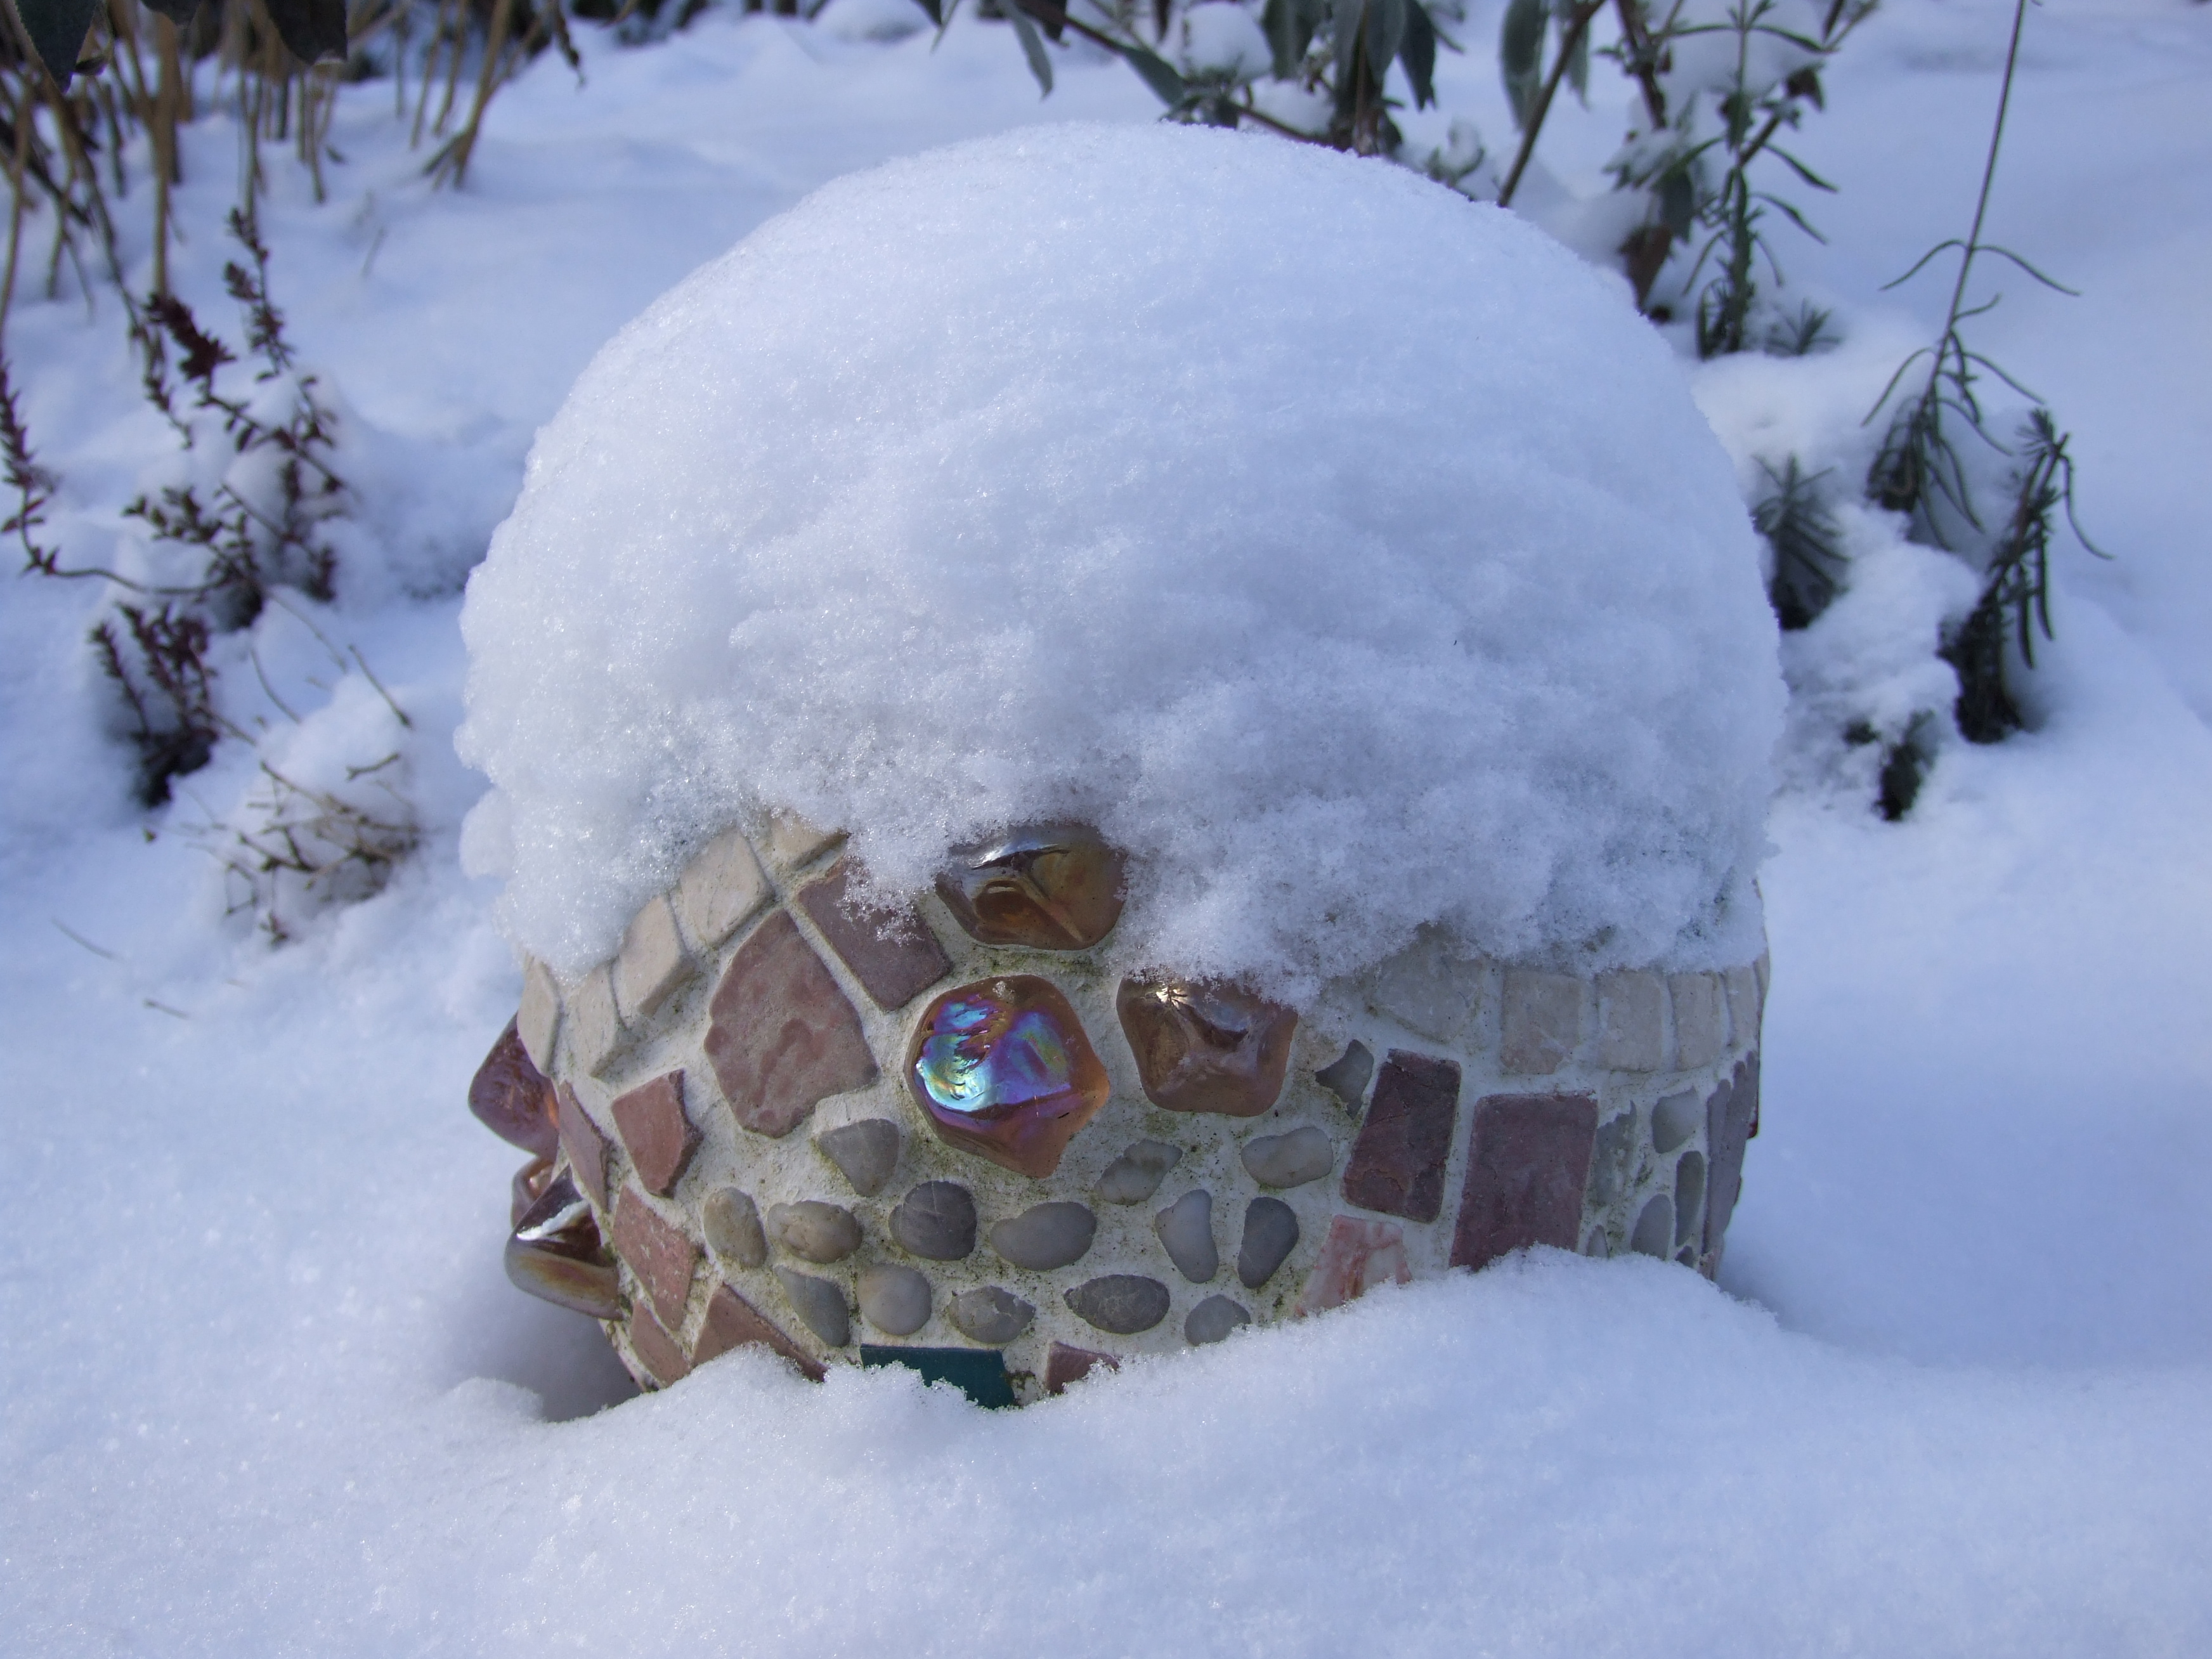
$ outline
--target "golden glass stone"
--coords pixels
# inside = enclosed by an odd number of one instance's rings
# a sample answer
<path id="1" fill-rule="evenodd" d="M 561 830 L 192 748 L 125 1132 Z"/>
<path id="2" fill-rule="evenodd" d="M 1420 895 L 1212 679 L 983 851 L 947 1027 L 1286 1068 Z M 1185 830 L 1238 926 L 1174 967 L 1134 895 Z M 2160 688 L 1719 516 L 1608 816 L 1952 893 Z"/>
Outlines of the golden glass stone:
<path id="1" fill-rule="evenodd" d="M 1281 1091 L 1297 1020 L 1296 1012 L 1230 985 L 1210 981 L 1123 980 L 1117 994 L 1117 1010 L 1146 1095 L 1156 1105 L 1172 1111 L 1256 1117 L 1271 1108 Z"/>
<path id="2" fill-rule="evenodd" d="M 955 854 L 951 866 L 938 878 L 938 892 L 963 928 L 981 943 L 1061 951 L 1082 950 L 1097 944 L 1113 928 L 1122 907 L 1123 856 L 1085 825 L 1054 823 L 1026 826 Z"/>

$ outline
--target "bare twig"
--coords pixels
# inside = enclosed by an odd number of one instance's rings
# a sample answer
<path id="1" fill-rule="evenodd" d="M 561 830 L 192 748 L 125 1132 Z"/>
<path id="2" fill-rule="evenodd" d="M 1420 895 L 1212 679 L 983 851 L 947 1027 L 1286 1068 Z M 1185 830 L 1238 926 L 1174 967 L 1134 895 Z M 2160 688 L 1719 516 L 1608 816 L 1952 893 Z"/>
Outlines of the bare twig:
<path id="1" fill-rule="evenodd" d="M 1575 6 L 1562 32 L 1558 55 L 1530 109 L 1517 152 L 1499 191 L 1498 206 L 1509 206 L 1534 153 L 1536 143 L 1559 84 L 1565 76 L 1575 53 L 1603 0 L 1585 0 Z"/>

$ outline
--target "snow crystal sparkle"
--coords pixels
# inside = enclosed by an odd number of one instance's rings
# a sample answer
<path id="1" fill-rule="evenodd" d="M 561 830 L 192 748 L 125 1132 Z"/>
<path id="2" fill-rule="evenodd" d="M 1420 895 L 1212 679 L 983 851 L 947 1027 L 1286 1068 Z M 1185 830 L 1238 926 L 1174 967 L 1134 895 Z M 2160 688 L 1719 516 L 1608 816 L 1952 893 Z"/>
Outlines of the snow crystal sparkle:
<path id="1" fill-rule="evenodd" d="M 471 867 L 507 878 L 501 915 L 520 945 L 571 977 L 610 955 L 627 921 L 715 832 L 787 809 L 845 832 L 878 896 L 921 893 L 953 848 L 1041 822 L 1088 823 L 1128 857 L 1127 907 L 1107 949 L 1115 967 L 1241 981 L 1292 1003 L 1405 947 L 1425 924 L 1494 957 L 1569 951 L 1577 969 L 1725 967 L 1758 954 L 1760 918 L 1751 890 L 1783 695 L 1753 538 L 1724 457 L 1666 349 L 1613 285 L 1526 224 L 1386 165 L 1208 129 L 1046 128 L 901 161 L 830 185 L 672 290 L 604 349 L 538 441 L 520 500 L 471 580 L 463 622 L 472 659 L 460 750 L 495 786 L 469 825 Z"/>

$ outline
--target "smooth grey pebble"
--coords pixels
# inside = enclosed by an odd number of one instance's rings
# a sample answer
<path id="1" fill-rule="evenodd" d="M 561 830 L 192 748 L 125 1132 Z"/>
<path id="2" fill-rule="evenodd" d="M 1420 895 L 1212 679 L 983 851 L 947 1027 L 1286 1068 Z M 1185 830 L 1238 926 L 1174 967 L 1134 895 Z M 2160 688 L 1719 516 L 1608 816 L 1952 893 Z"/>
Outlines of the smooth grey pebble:
<path id="1" fill-rule="evenodd" d="M 898 1336 L 909 1335 L 927 1322 L 932 1307 L 932 1289 L 927 1278 L 918 1270 L 902 1265 L 878 1262 L 865 1269 L 859 1277 L 857 1290 L 860 1311 L 868 1322 L 887 1334 Z"/>
<path id="2" fill-rule="evenodd" d="M 1088 1207 L 1079 1203 L 1062 1200 L 1036 1204 L 1016 1217 L 994 1223 L 988 1234 L 993 1249 L 1012 1266 L 1043 1272 L 1066 1266 L 1079 1259 L 1090 1249 L 1097 1230 L 1097 1218 Z"/>
<path id="3" fill-rule="evenodd" d="M 1155 1231 L 1171 1261 L 1186 1279 L 1195 1284 L 1212 1280 L 1219 1269 L 1218 1254 L 1211 1230 L 1211 1194 L 1202 1188 L 1186 1194 L 1155 1216 Z"/>
<path id="4" fill-rule="evenodd" d="M 1295 1248 L 1300 1234 L 1295 1212 L 1282 1200 L 1265 1196 L 1253 1199 L 1247 1207 L 1237 1267 L 1239 1279 L 1247 1288 L 1256 1289 L 1266 1284 Z"/>
<path id="5" fill-rule="evenodd" d="M 1654 1108 L 1652 1115 L 1652 1135 L 1656 1151 L 1669 1154 L 1686 1143 L 1703 1123 L 1705 1115 L 1702 1103 L 1694 1092 L 1682 1092 L 1665 1097 Z"/>
<path id="6" fill-rule="evenodd" d="M 712 1193 L 702 1206 L 702 1220 L 706 1240 L 711 1249 L 719 1256 L 747 1268 L 759 1268 L 767 1260 L 767 1243 L 755 1200 L 740 1189 L 726 1187 Z"/>
<path id="7" fill-rule="evenodd" d="M 893 1174 L 900 1148 L 900 1131 L 896 1124 L 886 1119 L 870 1119 L 826 1130 L 814 1138 L 816 1146 L 838 1169 L 857 1194 L 871 1197 L 880 1192 Z"/>
<path id="8" fill-rule="evenodd" d="M 1348 1112 L 1357 1117 L 1374 1068 L 1373 1055 L 1364 1043 L 1354 1039 L 1338 1060 L 1315 1073 L 1316 1080 L 1337 1097 Z"/>
<path id="9" fill-rule="evenodd" d="M 1185 1321 L 1186 1340 L 1194 1346 L 1222 1341 L 1234 1328 L 1249 1322 L 1251 1316 L 1247 1310 L 1226 1296 L 1216 1294 L 1205 1299 L 1191 1310 Z"/>
<path id="10" fill-rule="evenodd" d="M 1135 1334 L 1156 1327 L 1167 1314 L 1170 1299 L 1168 1286 L 1155 1279 L 1133 1274 L 1113 1274 L 1094 1279 L 1063 1293 L 1066 1304 L 1078 1316 L 1097 1328 L 1119 1335 Z"/>
<path id="11" fill-rule="evenodd" d="M 1174 1146 L 1146 1139 L 1132 1145 L 1109 1164 L 1097 1184 L 1096 1192 L 1101 1201 L 1120 1205 L 1135 1204 L 1151 1199 L 1168 1171 L 1182 1158 L 1182 1151 Z"/>
<path id="12" fill-rule="evenodd" d="M 858 1248 L 862 1236 L 858 1221 L 850 1211 L 824 1201 L 810 1200 L 770 1206 L 766 1218 L 768 1234 L 781 1249 L 811 1262 L 825 1265 L 841 1260 Z"/>
<path id="13" fill-rule="evenodd" d="M 1279 1189 L 1292 1188 L 1327 1176 L 1335 1164 L 1335 1148 L 1327 1133 L 1309 1124 L 1280 1134 L 1258 1137 L 1245 1143 L 1241 1152 L 1243 1164 L 1255 1182 L 1263 1186 Z"/>
<path id="14" fill-rule="evenodd" d="M 1692 1244 L 1703 1218 L 1706 1167 L 1704 1155 L 1694 1150 L 1684 1152 L 1677 1162 L 1674 1183 L 1676 1218 L 1675 1243 L 1679 1245 Z"/>
<path id="15" fill-rule="evenodd" d="M 1674 1249 L 1674 1217 L 1672 1200 L 1663 1193 L 1652 1197 L 1642 1209 L 1630 1238 L 1630 1247 L 1633 1251 L 1665 1261 Z"/>
<path id="16" fill-rule="evenodd" d="M 843 1290 L 834 1282 L 781 1267 L 775 1270 L 794 1310 L 812 1333 L 830 1346 L 845 1346 L 851 1339 L 849 1316 Z"/>
<path id="17" fill-rule="evenodd" d="M 889 1224 L 892 1237 L 900 1246 L 915 1255 L 938 1261 L 958 1261 L 972 1254 L 977 1237 L 977 1214 L 972 1194 L 962 1185 L 946 1181 L 931 1181 L 916 1185 L 891 1212 Z"/>
<path id="18" fill-rule="evenodd" d="M 996 1285 L 967 1290 L 952 1298 L 949 1307 L 949 1316 L 954 1326 L 975 1341 L 997 1346 L 1012 1341 L 1029 1328 L 1036 1310 L 1031 1304 Z"/>

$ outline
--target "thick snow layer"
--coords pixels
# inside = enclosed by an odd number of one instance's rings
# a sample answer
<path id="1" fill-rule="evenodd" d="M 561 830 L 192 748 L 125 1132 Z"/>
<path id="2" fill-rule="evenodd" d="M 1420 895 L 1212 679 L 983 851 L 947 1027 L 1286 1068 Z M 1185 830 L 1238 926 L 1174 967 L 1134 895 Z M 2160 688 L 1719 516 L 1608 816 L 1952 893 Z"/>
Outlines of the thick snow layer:
<path id="1" fill-rule="evenodd" d="M 1727 463 L 1666 349 L 1612 284 L 1527 225 L 1397 169 L 1255 137 L 1170 127 L 1059 129 L 944 150 L 830 185 L 672 290 L 600 354 L 536 444 L 521 498 L 471 581 L 462 623 L 472 657 L 462 751 L 496 787 L 471 833 L 479 872 L 508 877 L 503 914 L 523 946 L 572 972 L 609 955 L 626 919 L 714 831 L 781 805 L 844 830 L 885 890 L 921 889 L 951 845 L 1030 818 L 1086 818 L 1133 854 L 1132 898 L 1113 948 L 1122 963 L 1241 976 L 1293 995 L 1382 958 L 1430 921 L 1494 955 L 1577 949 L 1589 965 L 1747 962 L 1761 939 L 1752 888 L 1782 694 L 1753 538 Z"/>
<path id="2" fill-rule="evenodd" d="M 1182 15 L 1180 59 L 1185 72 L 1194 76 L 1214 76 L 1241 83 L 1266 74 L 1272 65 L 1272 50 L 1260 20 L 1237 0 L 1212 0 L 1190 7 Z"/>

